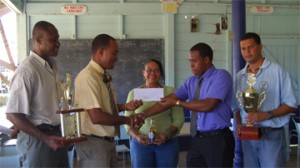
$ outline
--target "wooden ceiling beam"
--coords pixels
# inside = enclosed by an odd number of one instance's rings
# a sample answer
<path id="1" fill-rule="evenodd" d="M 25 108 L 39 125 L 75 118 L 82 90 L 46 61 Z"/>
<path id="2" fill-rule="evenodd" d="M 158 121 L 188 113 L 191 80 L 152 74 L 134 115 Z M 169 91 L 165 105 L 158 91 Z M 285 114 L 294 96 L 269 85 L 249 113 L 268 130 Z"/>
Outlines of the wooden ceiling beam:
<path id="1" fill-rule="evenodd" d="M 0 72 L 0 78 L 5 84 L 9 86 L 10 85 L 10 81 L 4 76 L 2 72 Z"/>
<path id="2" fill-rule="evenodd" d="M 10 70 L 15 71 L 16 67 L 13 65 L 6 62 L 2 60 L 0 60 L 0 66 L 2 66 Z"/>
<path id="3" fill-rule="evenodd" d="M 16 69 L 13 58 L 12 59 L 12 54 L 11 54 L 9 46 L 7 40 L 4 30 L 1 19 L 0 20 L 0 31 L 5 47 L 8 58 L 10 63 L 9 64 L 3 61 L 2 61 L 1 65 L 2 63 L 2 67 L 3 66 L 14 71 Z"/>
<path id="4" fill-rule="evenodd" d="M 1 2 L 0 3 L 0 18 L 4 15 L 8 14 L 11 10 L 4 4 Z"/>

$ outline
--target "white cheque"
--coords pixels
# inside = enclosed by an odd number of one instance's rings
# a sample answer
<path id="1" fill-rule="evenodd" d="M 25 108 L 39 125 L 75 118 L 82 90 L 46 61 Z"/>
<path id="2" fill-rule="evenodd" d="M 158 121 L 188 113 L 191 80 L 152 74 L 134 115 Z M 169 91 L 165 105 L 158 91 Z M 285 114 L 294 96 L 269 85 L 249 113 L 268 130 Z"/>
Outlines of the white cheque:
<path id="1" fill-rule="evenodd" d="M 134 89 L 134 100 L 140 100 L 140 99 L 144 101 L 144 102 L 149 101 L 160 101 L 160 99 L 164 97 L 164 93 L 163 88 L 136 88 L 138 89 Z"/>

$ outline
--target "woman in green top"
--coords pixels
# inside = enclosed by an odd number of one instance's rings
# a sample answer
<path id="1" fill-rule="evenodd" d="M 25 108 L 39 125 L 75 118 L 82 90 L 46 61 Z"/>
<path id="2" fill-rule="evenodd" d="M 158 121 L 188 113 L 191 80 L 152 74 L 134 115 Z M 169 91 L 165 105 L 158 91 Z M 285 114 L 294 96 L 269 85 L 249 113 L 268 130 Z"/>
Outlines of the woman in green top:
<path id="1" fill-rule="evenodd" d="M 134 167 L 177 167 L 179 154 L 179 147 L 176 135 L 178 134 L 184 122 L 184 115 L 182 107 L 173 107 L 159 114 L 153 116 L 146 119 L 144 125 L 138 130 L 129 127 L 125 125 L 126 130 L 132 138 L 130 142 L 130 151 L 132 162 Z M 164 96 L 173 93 L 174 89 L 173 87 L 165 86 L 159 83 L 160 78 L 163 77 L 163 71 L 161 63 L 154 59 L 147 62 L 142 72 L 146 83 L 140 86 L 139 88 L 163 88 L 164 92 Z M 125 116 L 128 116 L 139 113 L 152 106 L 156 102 L 144 102 L 137 110 L 133 111 L 125 111 Z M 154 142 L 149 141 L 148 133 L 150 128 L 150 123 L 151 119 L 155 121 L 155 126 L 156 130 Z M 133 100 L 134 96 L 134 90 L 131 90 L 128 95 L 127 102 Z"/>

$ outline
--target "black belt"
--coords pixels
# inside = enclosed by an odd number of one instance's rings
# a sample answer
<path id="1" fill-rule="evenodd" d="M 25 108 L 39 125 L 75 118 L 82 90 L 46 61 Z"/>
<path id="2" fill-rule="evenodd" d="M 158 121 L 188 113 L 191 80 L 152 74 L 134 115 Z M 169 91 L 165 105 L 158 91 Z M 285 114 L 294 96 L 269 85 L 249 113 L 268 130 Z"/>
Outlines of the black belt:
<path id="1" fill-rule="evenodd" d="M 55 125 L 45 124 L 39 124 L 41 125 L 37 125 L 36 127 L 41 130 L 44 131 L 60 131 L 60 125 L 54 126 Z"/>
<path id="2" fill-rule="evenodd" d="M 276 128 L 268 127 L 260 127 L 261 131 L 264 132 L 269 132 L 283 129 L 283 127 Z"/>
<path id="3" fill-rule="evenodd" d="M 227 127 L 225 128 L 216 130 L 201 132 L 203 131 L 197 131 L 196 137 L 209 137 L 218 135 L 228 132 L 226 131 L 230 131 L 231 130 Z"/>
<path id="4" fill-rule="evenodd" d="M 91 134 L 92 135 L 87 135 L 83 134 L 84 136 L 97 138 L 105 140 L 109 142 L 114 142 L 114 137 L 104 136 L 99 136 Z"/>

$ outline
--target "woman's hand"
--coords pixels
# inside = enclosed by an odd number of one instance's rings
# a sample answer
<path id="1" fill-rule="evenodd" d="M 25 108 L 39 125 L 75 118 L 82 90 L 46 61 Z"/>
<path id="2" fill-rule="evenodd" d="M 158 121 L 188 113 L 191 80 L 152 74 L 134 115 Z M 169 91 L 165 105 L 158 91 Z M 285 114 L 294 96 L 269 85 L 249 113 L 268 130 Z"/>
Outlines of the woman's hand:
<path id="1" fill-rule="evenodd" d="M 160 145 L 166 142 L 169 138 L 167 134 L 163 133 L 156 133 L 155 138 L 155 142 L 154 140 L 153 144 Z"/>
<path id="2" fill-rule="evenodd" d="M 140 144 L 145 145 L 149 145 L 150 143 L 148 137 L 148 136 L 149 135 L 139 134 L 134 137 Z"/>

